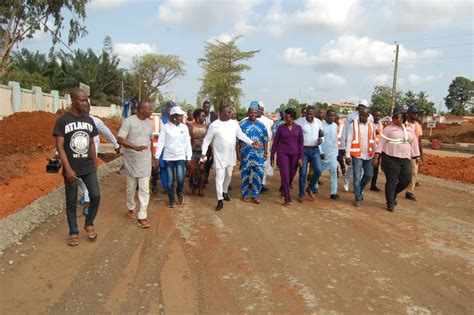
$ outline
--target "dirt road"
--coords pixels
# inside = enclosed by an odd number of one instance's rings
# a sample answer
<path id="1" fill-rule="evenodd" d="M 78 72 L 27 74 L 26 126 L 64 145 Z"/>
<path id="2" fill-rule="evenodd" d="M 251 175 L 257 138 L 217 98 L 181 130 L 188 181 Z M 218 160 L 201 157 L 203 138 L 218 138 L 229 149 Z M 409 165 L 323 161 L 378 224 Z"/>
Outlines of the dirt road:
<path id="1" fill-rule="evenodd" d="M 434 313 L 461 314 L 474 313 L 474 190 L 472 185 L 454 184 L 421 176 L 423 185 L 417 191 L 418 203 L 408 201 L 400 197 L 397 212 L 391 213 L 384 210 L 383 193 L 365 192 L 365 206 L 357 209 L 352 206 L 353 194 L 342 193 L 341 201 L 329 200 L 329 183 L 326 177 L 316 200 L 284 207 L 278 195 L 276 178 L 271 180 L 270 192 L 264 196 L 262 205 L 244 203 L 237 198 L 239 179 L 234 177 L 232 199 L 220 213 L 212 210 L 215 205 L 213 179 L 205 197 L 186 197 L 185 204 L 174 209 L 167 209 L 163 193 L 152 197 L 149 209 L 152 229 L 140 230 L 134 221 L 125 218 L 125 178 L 114 173 L 102 187 L 102 203 L 96 224 L 99 235 L 97 242 L 88 244 L 82 232 L 80 245 L 76 248 L 66 246 L 67 226 L 64 214 L 52 218 L 35 231 L 19 246 L 9 249 L 0 260 L 1 278 L 0 311 L 4 314 L 35 313 L 171 313 L 221 314 L 226 313 L 394 313 L 425 314 Z"/>

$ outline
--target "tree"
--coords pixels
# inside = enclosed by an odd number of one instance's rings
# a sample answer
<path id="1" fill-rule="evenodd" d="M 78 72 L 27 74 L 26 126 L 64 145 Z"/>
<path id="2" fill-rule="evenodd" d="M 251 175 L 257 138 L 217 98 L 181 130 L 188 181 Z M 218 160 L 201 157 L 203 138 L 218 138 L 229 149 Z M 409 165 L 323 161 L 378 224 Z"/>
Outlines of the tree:
<path id="1" fill-rule="evenodd" d="M 404 105 L 408 107 L 414 105 L 416 105 L 417 100 L 417 96 L 416 95 L 413 91 L 410 90 L 405 93 L 403 100 Z"/>
<path id="2" fill-rule="evenodd" d="M 435 114 L 436 112 L 435 104 L 427 99 L 428 95 L 424 91 L 420 91 L 416 96 L 416 100 L 415 104 L 420 112 L 422 113 L 420 114 L 427 116 Z"/>
<path id="3" fill-rule="evenodd" d="M 371 101 L 371 107 L 372 111 L 380 111 L 383 116 L 391 116 L 392 93 L 392 89 L 387 86 L 383 85 L 381 86 L 376 86 L 372 94 Z M 398 91 L 395 97 L 395 106 L 402 106 L 403 102 L 402 97 L 402 92 Z"/>
<path id="4" fill-rule="evenodd" d="M 181 77 L 186 75 L 185 64 L 178 56 L 172 55 L 148 54 L 140 57 L 134 57 L 133 62 L 133 66 L 132 68 L 135 75 L 138 74 L 139 78 L 138 82 L 142 82 L 142 88 L 141 93 L 144 98 L 158 98 L 160 94 L 160 87 L 167 84 L 176 78 Z"/>
<path id="5" fill-rule="evenodd" d="M 465 106 L 467 101 L 469 101 L 474 94 L 474 82 L 464 77 L 456 77 L 449 86 L 448 91 L 448 95 L 444 98 L 446 107 L 451 110 L 451 114 L 462 116 L 466 114 Z"/>
<path id="6" fill-rule="evenodd" d="M 84 20 L 86 13 L 85 9 L 88 0 L 66 0 L 44 1 L 22 0 L 14 0 L 10 1 L 2 1 L 0 5 L 0 47 L 1 53 L 0 76 L 4 75 L 11 63 L 10 55 L 15 44 L 26 38 L 32 38 L 36 32 L 41 30 L 51 32 L 52 36 L 53 45 L 57 42 L 61 34 L 64 24 L 64 10 L 69 10 L 72 14 L 73 18 L 70 19 L 68 24 L 69 28 L 68 41 L 69 45 L 75 42 L 77 38 L 87 33 L 85 27 L 80 24 L 80 19 Z M 52 20 L 51 27 L 46 23 Z"/>
<path id="7" fill-rule="evenodd" d="M 233 104 L 239 109 L 240 103 L 239 98 L 243 95 L 243 91 L 239 86 L 244 79 L 242 73 L 251 69 L 249 65 L 239 62 L 253 58 L 260 50 L 246 51 L 242 51 L 236 46 L 236 41 L 241 38 L 241 35 L 237 35 L 227 42 L 223 42 L 218 40 L 211 42 L 207 42 L 205 46 L 205 57 L 197 59 L 204 72 L 202 79 L 202 85 L 199 94 L 201 99 L 206 99 L 210 100 L 212 104 L 216 104 L 219 106 L 222 104 Z"/>

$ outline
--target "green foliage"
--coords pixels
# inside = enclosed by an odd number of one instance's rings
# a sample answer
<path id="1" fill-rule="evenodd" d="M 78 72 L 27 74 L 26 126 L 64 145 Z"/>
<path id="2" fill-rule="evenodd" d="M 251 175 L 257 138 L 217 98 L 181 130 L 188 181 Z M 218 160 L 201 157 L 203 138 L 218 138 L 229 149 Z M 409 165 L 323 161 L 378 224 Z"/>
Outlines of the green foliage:
<path id="1" fill-rule="evenodd" d="M 73 54 L 62 51 L 49 55 L 48 57 L 44 54 L 30 52 L 25 49 L 13 54 L 11 70 L 2 78 L 3 84 L 9 81 L 16 81 L 26 88 L 30 88 L 34 85 L 39 86 L 46 92 L 52 89 L 58 90 L 62 93 L 67 93 L 71 87 L 76 87 L 81 82 L 90 86 L 91 95 L 90 98 L 93 105 L 107 106 L 111 103 L 120 104 L 121 83 L 124 78 L 123 71 L 118 68 L 119 58 L 112 51 L 110 38 L 106 37 L 102 51 L 98 54 L 90 49 L 85 51 L 81 50 L 76 50 Z"/>
<path id="2" fill-rule="evenodd" d="M 228 42 L 220 42 L 222 41 L 208 42 L 205 45 L 205 54 L 203 58 L 199 58 L 198 62 L 203 69 L 204 73 L 202 80 L 202 85 L 199 94 L 198 100 L 207 99 L 214 105 L 217 111 L 220 105 L 225 104 L 234 104 L 237 108 L 241 107 L 239 98 L 243 95 L 243 91 L 239 86 L 244 79 L 242 73 L 251 69 L 249 65 L 239 62 L 253 58 L 260 50 L 246 51 L 242 51 L 236 46 L 236 41 L 242 37 L 239 35 L 234 37 Z"/>
<path id="3" fill-rule="evenodd" d="M 2 84 L 6 84 L 10 81 L 14 81 L 19 82 L 22 87 L 27 87 L 31 88 L 33 86 L 40 86 L 43 92 L 50 92 L 51 88 L 50 87 L 49 80 L 38 72 L 29 72 L 25 70 L 19 69 L 15 69 L 11 71 L 6 75 L 2 79 Z"/>
<path id="4" fill-rule="evenodd" d="M 427 116 L 435 114 L 436 112 L 435 104 L 427 99 L 428 95 L 423 91 L 421 91 L 416 95 L 415 100 L 413 105 L 416 105 L 418 109 L 420 112 L 420 116 Z M 405 97 L 405 104 L 409 105 L 408 104 L 408 99 L 407 101 Z"/>
<path id="5" fill-rule="evenodd" d="M 57 42 L 65 23 L 64 14 L 65 9 L 72 13 L 72 17 L 67 24 L 69 28 L 68 41 L 69 45 L 75 42 L 79 36 L 84 36 L 87 32 L 85 27 L 80 24 L 80 20 L 84 20 L 86 13 L 85 11 L 88 0 L 66 0 L 44 1 L 20 0 L 13 0 L 0 2 L 0 25 L 2 41 L 2 51 L 0 67 L 0 76 L 4 75 L 11 63 L 10 56 L 15 44 L 27 38 L 32 38 L 35 33 L 40 30 L 49 31 L 53 34 L 52 39 L 54 45 Z M 51 26 L 46 26 L 48 21 L 52 21 Z"/>
<path id="6" fill-rule="evenodd" d="M 160 87 L 167 84 L 176 78 L 181 77 L 186 75 L 185 64 L 178 56 L 171 55 L 147 54 L 143 56 L 134 58 L 132 70 L 135 76 L 139 77 L 138 82 L 142 82 L 142 91 L 141 89 L 142 99 L 160 99 Z"/>
<path id="7" fill-rule="evenodd" d="M 372 94 L 371 101 L 371 107 L 372 111 L 380 111 L 383 116 L 391 116 L 392 93 L 392 89 L 387 86 L 383 85 L 381 86 L 376 86 Z M 395 98 L 395 106 L 403 106 L 403 99 L 402 92 L 398 91 Z"/>
<path id="8" fill-rule="evenodd" d="M 447 108 L 450 109 L 452 114 L 462 116 L 466 114 L 467 112 L 465 108 L 466 102 L 472 98 L 474 94 L 474 82 L 464 77 L 456 77 L 449 86 L 448 91 L 448 95 L 444 98 L 445 102 Z"/>

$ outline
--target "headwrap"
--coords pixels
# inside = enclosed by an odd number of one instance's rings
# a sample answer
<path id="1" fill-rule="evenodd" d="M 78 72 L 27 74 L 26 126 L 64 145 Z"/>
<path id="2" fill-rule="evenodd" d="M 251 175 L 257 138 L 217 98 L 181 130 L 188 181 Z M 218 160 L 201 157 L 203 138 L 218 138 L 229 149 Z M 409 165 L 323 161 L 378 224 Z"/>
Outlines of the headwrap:
<path id="1" fill-rule="evenodd" d="M 249 106 L 249 110 L 250 110 L 254 109 L 258 111 L 259 109 L 259 102 L 257 101 L 252 101 Z"/>

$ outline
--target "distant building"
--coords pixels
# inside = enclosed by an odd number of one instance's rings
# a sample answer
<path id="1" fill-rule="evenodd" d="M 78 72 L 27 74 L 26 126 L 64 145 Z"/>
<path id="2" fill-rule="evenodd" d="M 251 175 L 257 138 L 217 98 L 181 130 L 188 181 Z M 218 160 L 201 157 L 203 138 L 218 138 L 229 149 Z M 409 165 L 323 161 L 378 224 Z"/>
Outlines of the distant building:
<path id="1" fill-rule="evenodd" d="M 343 114 L 347 114 L 353 111 L 355 111 L 358 105 L 353 104 L 349 103 L 329 103 L 329 106 L 335 108 L 339 108 L 339 112 Z"/>

